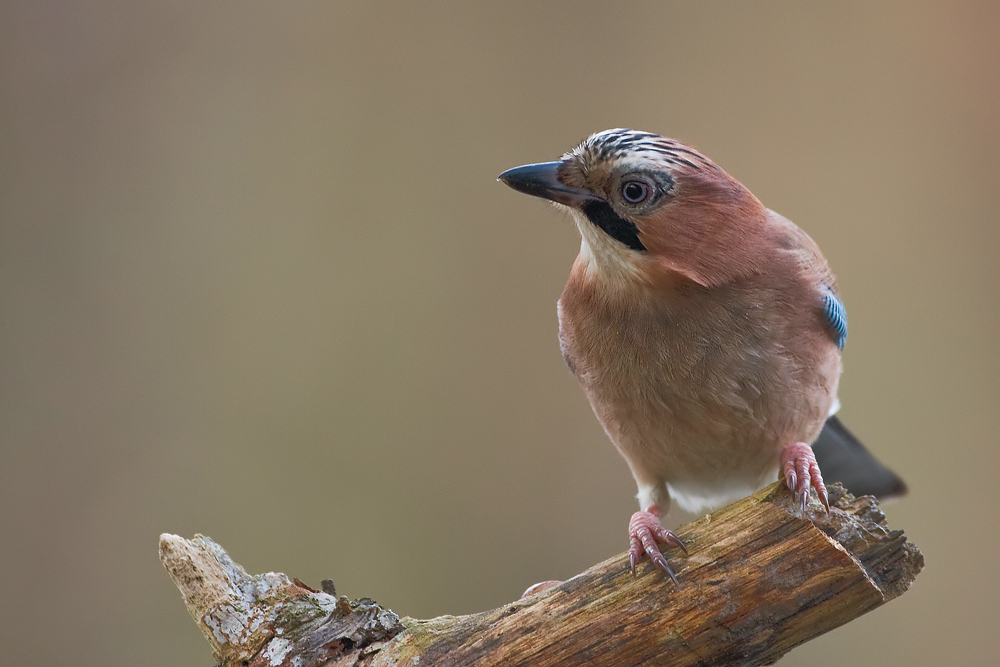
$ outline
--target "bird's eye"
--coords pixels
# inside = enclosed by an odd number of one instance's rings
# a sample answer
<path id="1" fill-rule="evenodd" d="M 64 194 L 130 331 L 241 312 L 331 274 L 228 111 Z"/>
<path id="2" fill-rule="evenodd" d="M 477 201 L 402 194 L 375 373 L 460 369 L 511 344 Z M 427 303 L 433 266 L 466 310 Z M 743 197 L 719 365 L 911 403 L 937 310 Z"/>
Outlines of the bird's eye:
<path id="1" fill-rule="evenodd" d="M 624 200 L 631 204 L 638 204 L 647 200 L 651 194 L 651 189 L 649 185 L 641 181 L 632 180 L 622 184 L 621 189 L 621 193 Z"/>

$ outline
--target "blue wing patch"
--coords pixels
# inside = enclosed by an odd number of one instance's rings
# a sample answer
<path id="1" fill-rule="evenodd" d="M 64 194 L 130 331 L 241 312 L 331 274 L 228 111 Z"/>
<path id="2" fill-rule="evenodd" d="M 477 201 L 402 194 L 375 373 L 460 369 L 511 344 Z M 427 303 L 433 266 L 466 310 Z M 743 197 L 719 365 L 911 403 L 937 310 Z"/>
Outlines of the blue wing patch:
<path id="1" fill-rule="evenodd" d="M 839 349 L 843 349 L 847 338 L 847 317 L 845 308 L 842 302 L 834 292 L 829 288 L 825 288 L 822 299 L 822 303 L 825 319 L 830 328 L 836 343 Z"/>

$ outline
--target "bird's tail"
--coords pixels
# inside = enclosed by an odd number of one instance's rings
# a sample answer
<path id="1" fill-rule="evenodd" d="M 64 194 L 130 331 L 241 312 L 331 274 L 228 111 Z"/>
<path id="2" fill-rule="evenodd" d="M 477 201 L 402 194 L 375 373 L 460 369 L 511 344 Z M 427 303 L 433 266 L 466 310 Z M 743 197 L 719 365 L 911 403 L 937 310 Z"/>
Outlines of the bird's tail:
<path id="1" fill-rule="evenodd" d="M 827 483 L 840 482 L 855 496 L 873 495 L 882 500 L 902 496 L 908 491 L 902 479 L 876 459 L 843 424 L 836 415 L 832 415 L 827 420 L 820 434 L 812 447 L 824 479 Z"/>

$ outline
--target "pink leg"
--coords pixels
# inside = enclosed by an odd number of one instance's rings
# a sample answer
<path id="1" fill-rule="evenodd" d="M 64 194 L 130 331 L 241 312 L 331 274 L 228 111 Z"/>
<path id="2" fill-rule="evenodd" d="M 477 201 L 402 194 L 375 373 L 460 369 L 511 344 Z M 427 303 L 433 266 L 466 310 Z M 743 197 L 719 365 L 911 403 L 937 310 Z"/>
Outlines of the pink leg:
<path id="1" fill-rule="evenodd" d="M 800 514 L 804 514 L 809 497 L 810 487 L 816 490 L 818 496 L 829 514 L 830 507 L 828 496 L 817 461 L 811 447 L 805 443 L 799 442 L 785 448 L 781 455 L 781 468 L 785 482 L 800 503 Z"/>
<path id="2" fill-rule="evenodd" d="M 657 542 L 680 547 L 687 555 L 687 550 L 683 542 L 671 531 L 663 527 L 659 518 L 659 508 L 655 504 L 646 510 L 634 513 L 629 524 L 629 537 L 630 541 L 629 560 L 632 573 L 636 574 L 636 567 L 644 553 L 650 558 L 654 565 L 665 572 L 677 584 L 679 583 L 675 574 L 657 546 Z"/>

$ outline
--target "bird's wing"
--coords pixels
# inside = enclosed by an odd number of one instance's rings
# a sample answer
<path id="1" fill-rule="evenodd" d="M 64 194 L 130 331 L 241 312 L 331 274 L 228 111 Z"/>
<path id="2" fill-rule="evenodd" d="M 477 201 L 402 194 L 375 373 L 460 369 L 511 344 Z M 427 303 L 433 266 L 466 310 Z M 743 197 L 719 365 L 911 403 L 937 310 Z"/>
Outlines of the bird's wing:
<path id="1" fill-rule="evenodd" d="M 833 340 L 843 350 L 847 335 L 847 321 L 846 310 L 838 292 L 836 281 L 828 264 L 813 239 L 788 219 L 769 210 L 769 222 L 775 235 L 778 247 L 793 255 L 800 271 L 817 290 L 817 306 L 820 310 Z"/>
<path id="2" fill-rule="evenodd" d="M 822 307 L 825 320 L 829 327 L 835 341 L 840 349 L 844 348 L 848 332 L 846 311 L 842 301 L 839 297 L 831 288 L 825 287 L 823 292 L 822 301 Z"/>

